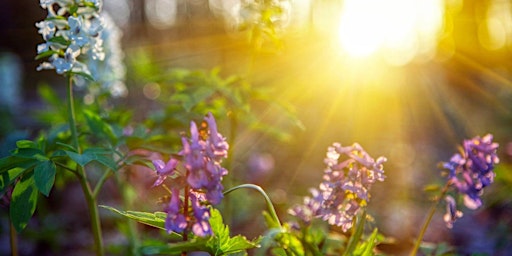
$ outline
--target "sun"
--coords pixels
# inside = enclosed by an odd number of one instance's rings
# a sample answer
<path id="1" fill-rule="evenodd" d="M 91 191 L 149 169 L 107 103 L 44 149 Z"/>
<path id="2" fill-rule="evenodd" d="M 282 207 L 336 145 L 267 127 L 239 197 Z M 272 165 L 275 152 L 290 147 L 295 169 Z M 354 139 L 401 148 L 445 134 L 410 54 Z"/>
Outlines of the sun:
<path id="1" fill-rule="evenodd" d="M 388 57 L 395 58 L 394 62 L 406 62 L 419 53 L 434 49 L 439 35 L 442 30 L 444 9 L 442 0 L 423 1 L 419 0 L 390 0 L 386 1 L 376 0 L 346 0 L 343 4 L 337 33 L 340 46 L 344 52 L 353 57 L 366 57 L 379 53 L 384 53 Z"/>

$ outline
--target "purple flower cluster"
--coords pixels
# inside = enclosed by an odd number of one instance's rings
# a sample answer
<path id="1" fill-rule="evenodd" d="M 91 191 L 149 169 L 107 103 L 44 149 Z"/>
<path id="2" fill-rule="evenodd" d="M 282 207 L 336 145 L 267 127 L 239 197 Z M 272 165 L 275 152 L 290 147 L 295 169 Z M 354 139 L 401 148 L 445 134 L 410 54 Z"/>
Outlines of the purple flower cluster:
<path id="1" fill-rule="evenodd" d="M 470 209 L 478 209 L 482 204 L 481 196 L 484 188 L 492 183 L 495 176 L 494 169 L 494 165 L 498 163 L 499 159 L 497 153 L 498 144 L 494 142 L 492 134 L 488 134 L 481 138 L 478 136 L 468 140 L 464 140 L 463 145 L 462 152 L 454 154 L 449 162 L 442 163 L 442 167 L 448 170 L 448 181 L 451 187 L 453 187 L 459 195 L 463 195 L 464 205 Z M 444 218 L 446 223 L 449 228 L 452 226 L 454 221 L 462 216 L 462 214 L 457 214 L 455 201 L 452 197 L 446 199 L 448 211 Z"/>
<path id="2" fill-rule="evenodd" d="M 199 130 L 195 123 L 191 122 L 190 130 L 191 134 L 190 138 L 183 136 L 182 141 L 183 148 L 179 153 L 183 160 L 172 158 L 166 163 L 161 160 L 152 161 L 159 177 L 154 185 L 158 186 L 168 177 L 175 179 L 176 183 L 172 191 L 171 199 L 165 210 L 167 212 L 166 229 L 170 232 L 182 232 L 190 228 L 195 235 L 200 236 L 204 236 L 211 235 L 211 230 L 209 222 L 210 214 L 209 205 L 221 203 L 220 202 L 223 197 L 223 187 L 221 183 L 223 176 L 227 175 L 227 170 L 220 165 L 223 159 L 226 158 L 229 146 L 224 137 L 218 133 L 215 120 L 211 113 L 204 119 L 207 126 L 207 130 Z M 187 216 L 183 205 L 188 205 L 189 201 L 185 202 L 180 198 L 180 188 L 184 189 L 190 200 L 190 204 L 193 218 Z M 179 170 L 180 167 L 185 170 Z M 181 188 L 178 184 L 182 184 Z"/>
<path id="3" fill-rule="evenodd" d="M 323 180 L 318 189 L 311 189 L 312 197 L 305 197 L 304 204 L 295 207 L 289 210 L 289 213 L 299 218 L 307 224 L 314 218 L 320 218 L 332 225 L 340 226 L 345 231 L 352 227 L 352 221 L 362 207 L 366 205 L 370 199 L 370 195 L 369 190 L 372 184 L 385 179 L 383 167 L 386 158 L 380 157 L 375 161 L 357 142 L 351 146 L 342 147 L 339 143 L 335 143 L 328 148 L 327 155 L 324 162 L 328 165 L 324 172 Z"/>

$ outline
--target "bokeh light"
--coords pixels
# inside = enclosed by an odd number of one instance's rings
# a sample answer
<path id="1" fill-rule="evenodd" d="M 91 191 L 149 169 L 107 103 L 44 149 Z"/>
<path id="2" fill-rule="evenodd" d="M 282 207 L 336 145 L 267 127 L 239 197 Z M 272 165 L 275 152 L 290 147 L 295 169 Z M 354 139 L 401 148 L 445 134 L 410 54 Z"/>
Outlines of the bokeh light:
<path id="1" fill-rule="evenodd" d="M 397 65 L 405 65 L 418 55 L 427 56 L 433 56 L 432 52 L 435 52 L 438 37 L 443 28 L 443 4 L 442 0 L 432 1 L 422 1 L 392 0 L 388 1 L 368 0 L 359 1 L 355 0 L 343 1 L 338 30 L 340 43 L 343 50 L 353 57 L 366 57 L 378 52 L 382 53 L 390 64 Z"/>

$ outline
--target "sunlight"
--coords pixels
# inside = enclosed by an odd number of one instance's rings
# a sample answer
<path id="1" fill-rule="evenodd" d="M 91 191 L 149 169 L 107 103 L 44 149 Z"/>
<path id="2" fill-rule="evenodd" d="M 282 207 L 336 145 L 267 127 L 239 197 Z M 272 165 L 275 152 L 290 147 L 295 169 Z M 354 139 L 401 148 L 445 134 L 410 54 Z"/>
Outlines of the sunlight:
<path id="1" fill-rule="evenodd" d="M 387 1 L 371 0 L 347 0 L 343 4 L 338 31 L 339 42 L 344 52 L 353 57 L 359 58 L 366 57 L 381 52 L 390 64 L 402 65 L 412 60 L 416 55 L 430 53 L 435 51 L 438 34 L 442 31 L 443 15 L 443 0 L 425 1 L 391 0 Z"/>

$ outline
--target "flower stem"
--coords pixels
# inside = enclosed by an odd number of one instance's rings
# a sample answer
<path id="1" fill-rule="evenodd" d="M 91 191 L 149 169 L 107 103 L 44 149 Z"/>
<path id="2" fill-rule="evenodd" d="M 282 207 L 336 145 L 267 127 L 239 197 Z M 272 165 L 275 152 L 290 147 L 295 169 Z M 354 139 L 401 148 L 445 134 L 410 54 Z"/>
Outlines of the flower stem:
<path id="1" fill-rule="evenodd" d="M 246 188 L 253 189 L 257 191 L 264 197 L 271 216 L 277 224 L 280 229 L 282 229 L 282 226 L 280 221 L 278 217 L 272 202 L 269 197 L 266 193 L 260 186 L 253 184 L 243 184 L 231 188 L 223 192 L 224 195 L 231 193 L 231 192 L 242 188 Z M 291 255 L 287 248 L 283 248 L 285 252 L 286 255 Z"/>
<path id="2" fill-rule="evenodd" d="M 81 150 L 79 146 L 77 129 L 76 126 L 76 121 L 75 112 L 74 101 L 73 92 L 72 77 L 73 76 L 69 75 L 68 80 L 67 95 L 68 93 L 68 119 L 71 132 L 73 145 L 79 154 L 81 153 Z"/>
<path id="3" fill-rule="evenodd" d="M 242 188 L 246 188 L 253 189 L 257 191 L 264 197 L 271 216 L 278 225 L 280 229 L 281 227 L 282 229 L 281 223 L 278 217 L 272 202 L 266 193 L 260 186 L 253 184 L 242 184 L 229 189 L 223 192 L 225 196 L 226 195 L 238 189 Z"/>
<path id="4" fill-rule="evenodd" d="M 103 241 L 102 236 L 101 226 L 98 207 L 97 200 L 89 184 L 85 175 L 85 171 L 79 166 L 79 173 L 81 173 L 79 180 L 84 194 L 89 212 L 91 224 L 92 232 L 93 232 L 96 254 L 96 255 L 100 256 L 104 255 Z"/>
<path id="5" fill-rule="evenodd" d="M 13 221 L 9 221 L 10 225 L 10 237 L 11 255 L 14 256 L 18 256 L 17 240 L 17 236 L 16 231 L 12 222 Z"/>
<path id="6" fill-rule="evenodd" d="M 449 187 L 450 183 L 448 182 L 447 182 L 440 194 L 436 199 L 430 209 L 426 219 L 423 224 L 418 237 L 410 254 L 410 256 L 416 256 L 425 233 L 431 221 L 439 203 L 446 193 Z"/>
<path id="7" fill-rule="evenodd" d="M 102 234 L 98 208 L 97 199 L 88 181 L 86 173 L 82 166 L 77 165 L 77 169 L 76 173 L 86 200 L 87 206 L 89 212 L 91 223 L 91 227 L 94 239 L 96 255 L 103 256 L 104 252 Z M 76 122 L 74 103 L 73 90 L 72 77 L 70 74 L 68 77 L 68 85 L 67 89 L 68 97 L 68 106 L 69 124 L 71 132 L 73 144 L 78 154 L 82 153 L 79 143 Z"/>
<path id="8" fill-rule="evenodd" d="M 189 203 L 188 205 L 189 197 L 189 193 L 190 189 L 188 185 L 186 185 L 184 189 L 184 202 L 183 213 L 186 219 L 187 218 L 188 219 L 188 211 Z M 187 241 L 188 239 L 188 230 L 184 230 L 183 233 L 183 241 Z M 181 256 L 186 256 L 187 254 L 187 252 L 186 251 L 182 251 L 181 254 Z M 187 169 L 187 176 L 189 174 Z"/>

